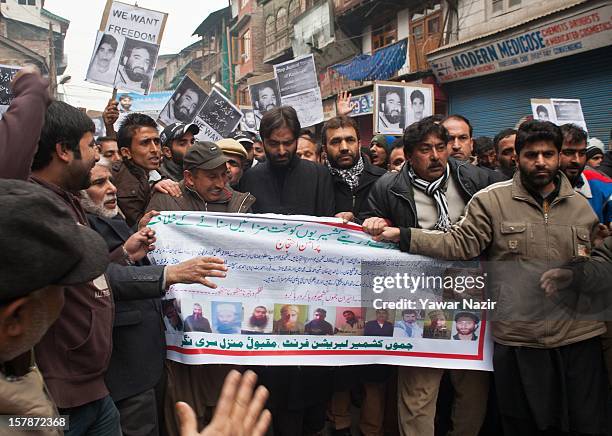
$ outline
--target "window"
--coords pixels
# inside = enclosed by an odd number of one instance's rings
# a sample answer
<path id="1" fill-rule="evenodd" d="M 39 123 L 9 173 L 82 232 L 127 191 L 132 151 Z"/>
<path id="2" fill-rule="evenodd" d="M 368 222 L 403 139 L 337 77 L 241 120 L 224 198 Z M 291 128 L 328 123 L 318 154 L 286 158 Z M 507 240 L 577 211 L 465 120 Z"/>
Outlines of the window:
<path id="1" fill-rule="evenodd" d="M 488 6 L 489 8 L 489 16 L 492 17 L 504 14 L 520 8 L 521 4 L 521 0 L 489 0 Z"/>
<path id="2" fill-rule="evenodd" d="M 372 33 L 372 51 L 389 45 L 397 42 L 397 20 L 398 19 L 394 18 L 390 21 L 385 24 L 377 26 Z"/>
<path id="3" fill-rule="evenodd" d="M 439 33 L 440 31 L 440 16 L 437 16 L 427 21 L 428 33 L 429 34 L 435 33 Z"/>
<path id="4" fill-rule="evenodd" d="M 275 42 L 274 41 L 274 27 L 275 29 L 274 17 L 270 14 L 266 19 L 266 45 L 270 45 Z"/>
<path id="5" fill-rule="evenodd" d="M 36 6 L 36 0 L 18 0 L 18 4 L 21 5 Z M 2 3 L 5 3 L 7 1 L 2 1 Z"/>
<path id="6" fill-rule="evenodd" d="M 284 30 L 287 26 L 287 9 L 283 8 L 280 8 L 277 13 L 276 26 L 276 31 L 278 32 Z"/>
<path id="7" fill-rule="evenodd" d="M 289 19 L 291 20 L 299 15 L 301 11 L 300 8 L 300 4 L 299 0 L 291 0 L 289 3 L 289 8 L 288 6 L 289 12 Z"/>
<path id="8" fill-rule="evenodd" d="M 240 63 L 246 63 L 250 58 L 251 47 L 251 43 L 250 30 L 247 30 L 242 36 L 240 42 Z"/>

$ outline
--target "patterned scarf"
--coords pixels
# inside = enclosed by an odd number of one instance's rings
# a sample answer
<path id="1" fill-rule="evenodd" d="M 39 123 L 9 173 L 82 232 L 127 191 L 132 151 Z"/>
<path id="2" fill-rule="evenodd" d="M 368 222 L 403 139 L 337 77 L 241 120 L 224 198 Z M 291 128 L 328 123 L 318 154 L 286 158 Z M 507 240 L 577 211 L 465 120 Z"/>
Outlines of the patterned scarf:
<path id="1" fill-rule="evenodd" d="M 429 182 L 418 177 L 414 172 L 412 168 L 409 168 L 408 175 L 414 187 L 418 189 L 434 199 L 438 210 L 438 219 L 434 227 L 434 229 L 445 231 L 449 231 L 451 227 L 451 223 L 449 215 L 449 209 L 445 191 L 447 181 L 450 175 L 450 166 L 447 164 L 444 174 L 439 178 L 431 182 Z"/>
<path id="2" fill-rule="evenodd" d="M 361 155 L 358 161 L 353 167 L 346 169 L 339 169 L 331 166 L 329 162 L 330 161 L 326 161 L 327 166 L 333 176 L 339 175 L 350 188 L 352 193 L 358 185 L 360 176 L 364 169 L 363 157 Z"/>

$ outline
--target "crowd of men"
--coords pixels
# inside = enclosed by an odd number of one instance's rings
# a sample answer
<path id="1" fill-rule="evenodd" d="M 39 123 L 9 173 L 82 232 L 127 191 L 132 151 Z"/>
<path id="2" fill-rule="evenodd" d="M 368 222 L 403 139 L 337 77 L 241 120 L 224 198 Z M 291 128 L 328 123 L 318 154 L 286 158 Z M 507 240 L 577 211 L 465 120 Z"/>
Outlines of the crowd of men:
<path id="1" fill-rule="evenodd" d="M 0 123 L 0 178 L 2 205 L 0 228 L 2 272 L 0 280 L 0 414 L 70 417 L 69 435 L 118 435 L 197 434 L 265 434 L 269 424 L 274 435 L 352 434 L 356 427 L 365 435 L 433 436 L 446 426 L 450 435 L 506 434 L 605 434 L 612 386 L 612 342 L 609 281 L 612 277 L 612 154 L 591 143 L 582 128 L 530 119 L 492 138 L 475 138 L 468 114 L 426 117 L 406 127 L 401 138 L 376 135 L 365 148 L 358 126 L 351 116 L 350 94 L 339 95 L 336 116 L 324 122 L 319 138 L 301 126 L 295 109 L 286 106 L 274 107 L 263 114 L 258 134 L 239 131 L 215 143 L 195 140 L 200 130 L 195 124 L 171 123 L 162 130 L 147 114 L 129 113 L 115 132 L 119 102 L 110 100 L 103 114 L 107 136 L 94 139 L 94 123 L 74 106 L 48 99 L 47 82 L 31 69 L 24 69 L 13 81 L 14 100 Z M 359 224 L 373 239 L 395 242 L 401 251 L 449 260 L 481 259 L 492 274 L 488 291 L 499 307 L 490 317 L 494 347 L 494 372 L 380 365 L 324 367 L 306 366 L 235 367 L 228 365 L 189 365 L 165 359 L 164 329 L 211 332 L 211 326 L 196 303 L 184 323 L 160 298 L 175 283 L 197 283 L 213 288 L 230 274 L 222 258 L 197 257 L 175 265 L 151 265 L 146 255 L 155 248 L 155 232 L 146 226 L 159 211 L 194 211 L 292 214 L 339 218 Z M 346 323 L 335 332 L 322 307 L 306 325 L 297 320 L 297 307 L 285 304 L 273 328 L 275 333 L 298 334 L 388 335 L 399 329 L 408 337 L 415 337 L 417 312 L 406 311 L 401 322 L 392 325 L 385 310 L 365 324 L 350 311 L 343 313 Z M 457 334 L 476 341 L 473 327 L 481 321 L 473 314 L 456 314 Z M 422 335 L 434 338 L 452 333 L 435 327 L 447 321 L 441 312 Z M 255 332 L 265 315 L 254 309 L 252 323 Z M 229 321 L 234 307 L 226 304 L 227 329 L 239 329 Z M 451 407 L 437 407 L 445 397 Z"/>

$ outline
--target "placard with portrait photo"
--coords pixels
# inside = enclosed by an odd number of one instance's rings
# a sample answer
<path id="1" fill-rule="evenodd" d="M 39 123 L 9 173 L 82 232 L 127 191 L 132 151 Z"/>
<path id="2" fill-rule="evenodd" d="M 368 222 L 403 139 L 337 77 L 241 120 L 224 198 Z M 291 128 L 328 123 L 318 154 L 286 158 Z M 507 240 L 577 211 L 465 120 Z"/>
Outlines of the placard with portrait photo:
<path id="1" fill-rule="evenodd" d="M 408 83 L 390 82 L 376 82 L 374 88 L 374 132 L 389 135 L 401 135 L 406 127 L 411 124 L 433 114 L 434 110 L 433 85 Z"/>
<path id="2" fill-rule="evenodd" d="M 208 96 L 202 84 L 192 71 L 188 71 L 160 113 L 157 122 L 165 127 L 175 122 L 179 122 L 187 124 L 192 122 L 204 104 Z"/>

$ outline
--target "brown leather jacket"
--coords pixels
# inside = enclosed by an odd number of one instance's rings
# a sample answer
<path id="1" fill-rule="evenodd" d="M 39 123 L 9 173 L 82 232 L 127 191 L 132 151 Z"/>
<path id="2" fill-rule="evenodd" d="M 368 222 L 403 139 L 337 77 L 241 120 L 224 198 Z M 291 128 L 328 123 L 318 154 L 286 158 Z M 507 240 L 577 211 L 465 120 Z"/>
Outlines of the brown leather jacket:
<path id="1" fill-rule="evenodd" d="M 117 199 L 119 208 L 121 209 L 129 226 L 132 227 L 138 222 L 144 213 L 151 196 L 151 187 L 148 172 L 128 160 L 124 160 L 113 165 L 112 169 L 113 181 L 117 189 Z"/>

